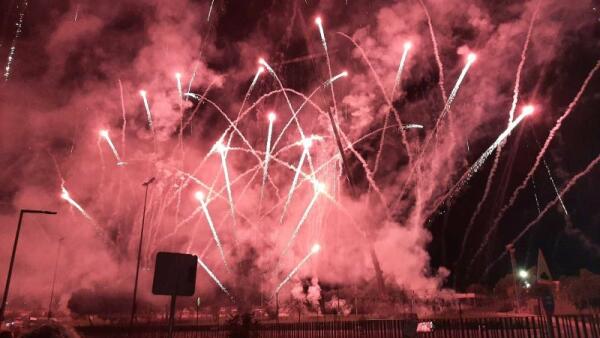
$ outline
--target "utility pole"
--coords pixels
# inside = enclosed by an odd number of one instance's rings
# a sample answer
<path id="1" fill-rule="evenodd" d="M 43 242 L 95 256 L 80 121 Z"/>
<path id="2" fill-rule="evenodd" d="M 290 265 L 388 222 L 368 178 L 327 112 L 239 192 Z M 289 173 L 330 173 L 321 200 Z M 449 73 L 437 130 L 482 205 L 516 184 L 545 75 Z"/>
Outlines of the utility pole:
<path id="1" fill-rule="evenodd" d="M 51 211 L 39 210 L 25 209 L 21 209 L 20 211 L 17 228 L 13 245 L 11 257 L 4 291 L 2 303 L 0 306 L 0 324 L 3 322 L 9 291 L 12 275 L 18 242 L 22 224 L 23 217 L 25 213 L 39 214 L 56 215 L 58 212 Z"/>
<path id="2" fill-rule="evenodd" d="M 153 177 L 148 180 L 142 184 L 145 188 L 145 193 L 144 198 L 142 218 L 140 236 L 138 248 L 137 261 L 135 277 L 133 293 L 132 307 L 130 321 L 130 331 L 131 331 L 135 319 L 136 309 L 137 290 L 138 284 L 141 256 L 144 230 L 146 209 L 147 201 L 148 189 L 149 185 L 155 181 L 155 177 Z"/>

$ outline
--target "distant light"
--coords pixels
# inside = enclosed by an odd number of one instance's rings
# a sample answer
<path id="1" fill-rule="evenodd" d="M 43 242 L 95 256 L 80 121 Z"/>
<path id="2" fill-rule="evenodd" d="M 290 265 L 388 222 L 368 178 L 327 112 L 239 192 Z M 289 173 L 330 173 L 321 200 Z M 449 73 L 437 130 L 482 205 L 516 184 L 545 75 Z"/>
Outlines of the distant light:
<path id="1" fill-rule="evenodd" d="M 268 115 L 268 118 L 269 122 L 274 122 L 276 119 L 276 114 L 274 112 L 270 112 Z"/>
<path id="2" fill-rule="evenodd" d="M 315 18 L 315 23 L 318 25 L 322 25 L 322 20 L 320 16 L 319 16 Z"/>
<path id="3" fill-rule="evenodd" d="M 318 253 L 320 251 L 321 247 L 319 244 L 314 244 L 311 249 L 311 252 L 314 254 Z"/>
<path id="4" fill-rule="evenodd" d="M 472 63 L 476 60 L 477 56 L 475 53 L 469 53 L 467 59 L 468 62 Z"/>
<path id="5" fill-rule="evenodd" d="M 525 279 L 529 277 L 529 274 L 527 270 L 522 269 L 518 271 L 518 276 L 523 279 Z"/>
<path id="6" fill-rule="evenodd" d="M 412 43 L 409 41 L 408 41 L 404 43 L 404 49 L 411 49 L 412 47 Z"/>
<path id="7" fill-rule="evenodd" d="M 527 289 L 531 287 L 531 284 L 529 282 L 525 282 L 525 288 L 527 288 Z"/>

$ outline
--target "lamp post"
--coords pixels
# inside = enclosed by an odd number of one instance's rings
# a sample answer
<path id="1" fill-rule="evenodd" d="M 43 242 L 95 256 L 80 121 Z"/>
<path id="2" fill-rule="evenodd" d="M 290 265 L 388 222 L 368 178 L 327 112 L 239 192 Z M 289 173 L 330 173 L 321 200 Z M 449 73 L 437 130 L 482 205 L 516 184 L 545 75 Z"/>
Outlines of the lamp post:
<path id="1" fill-rule="evenodd" d="M 25 209 L 21 209 L 20 211 L 17 229 L 16 232 L 12 251 L 11 258 L 4 291 L 2 303 L 0 307 L 0 325 L 4 319 L 4 315 L 9 292 L 10 285 L 16 253 L 23 218 L 24 214 L 28 213 L 35 214 L 41 214 L 54 215 L 58 212 L 41 210 Z"/>
<path id="2" fill-rule="evenodd" d="M 59 261 L 61 248 L 64 237 L 61 237 L 59 240 L 54 269 L 52 282 L 51 289 L 50 299 L 47 316 L 48 320 L 50 319 L 52 314 L 51 313 L 53 301 L 55 285 L 56 275 Z"/>
<path id="3" fill-rule="evenodd" d="M 133 326 L 133 323 L 135 318 L 136 310 L 137 286 L 138 286 L 139 272 L 141 256 L 143 239 L 145 219 L 147 201 L 148 189 L 149 185 L 155 181 L 154 176 L 142 184 L 145 188 L 145 192 L 144 199 L 142 219 L 140 235 L 137 258 L 136 272 L 135 277 L 133 293 L 132 307 L 130 321 L 130 330 Z"/>

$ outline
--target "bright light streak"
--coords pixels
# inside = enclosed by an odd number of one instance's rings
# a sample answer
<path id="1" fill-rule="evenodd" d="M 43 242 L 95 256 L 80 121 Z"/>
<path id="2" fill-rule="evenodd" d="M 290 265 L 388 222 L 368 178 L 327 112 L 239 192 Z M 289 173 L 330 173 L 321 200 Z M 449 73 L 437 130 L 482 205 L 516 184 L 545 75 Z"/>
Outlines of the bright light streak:
<path id="1" fill-rule="evenodd" d="M 220 155 L 223 172 L 229 201 L 232 219 L 234 223 L 236 222 L 235 213 L 234 201 L 233 201 L 231 185 L 226 159 L 227 153 L 228 148 L 223 144 L 222 140 L 220 140 L 214 145 L 213 150 L 217 151 Z"/>
<path id="2" fill-rule="evenodd" d="M 235 303 L 235 301 L 233 297 L 229 292 L 227 289 L 220 281 L 216 276 L 204 263 L 200 258 L 197 258 L 198 263 L 207 273 L 220 288 L 223 292 L 229 296 L 231 300 Z"/>
<path id="3" fill-rule="evenodd" d="M 295 190 L 302 167 L 306 157 L 312 144 L 312 138 L 305 138 L 301 141 L 303 145 L 303 151 L 300 158 L 298 165 L 295 169 L 295 173 L 288 194 L 283 210 L 282 214 L 280 218 L 280 223 L 283 223 L 283 221 Z"/>
<path id="4" fill-rule="evenodd" d="M 175 76 L 177 83 L 177 87 L 180 98 L 184 97 L 183 96 L 182 86 L 181 79 L 181 73 L 177 72 L 176 74 L 175 72 Z"/>
<path id="5" fill-rule="evenodd" d="M 66 201 L 74 207 L 84 215 L 87 219 L 92 220 L 92 219 L 87 213 L 76 201 L 72 199 L 69 193 L 63 185 L 61 188 L 61 193 L 60 197 Z"/>
<path id="6" fill-rule="evenodd" d="M 283 281 L 279 284 L 274 293 L 278 294 L 281 289 L 298 271 L 313 255 L 319 252 L 321 248 L 319 244 L 314 244 L 309 252 L 300 262 L 297 266 L 293 268 Z"/>
<path id="7" fill-rule="evenodd" d="M 321 193 L 326 193 L 326 188 L 324 184 L 320 182 L 314 181 L 314 189 L 315 191 L 308 205 L 297 224 L 293 232 L 291 237 L 288 241 L 284 250 L 282 253 L 282 257 L 286 255 L 288 250 L 290 249 L 302 226 L 308 217 L 311 210 L 318 198 Z"/>
<path id="8" fill-rule="evenodd" d="M 261 188 L 260 195 L 260 200 L 262 203 L 264 188 L 266 181 L 268 173 L 268 166 L 271 154 L 271 143 L 273 127 L 273 124 L 276 119 L 276 115 L 274 112 L 270 112 L 267 117 L 269 122 L 268 129 L 266 148 L 263 169 L 263 175 Z"/>
<path id="9" fill-rule="evenodd" d="M 404 43 L 404 49 L 396 76 L 393 89 L 392 90 L 392 94 L 391 99 L 393 100 L 394 99 L 394 95 L 396 91 L 400 86 L 403 70 L 405 65 L 409 50 L 412 48 L 412 43 L 408 41 Z"/>
<path id="10" fill-rule="evenodd" d="M 121 159 L 110 137 L 108 130 L 101 130 L 99 133 L 101 137 L 105 139 L 109 145 L 117 161 L 117 164 L 120 165 L 124 163 Z"/>
<path id="11" fill-rule="evenodd" d="M 219 251 L 224 264 L 229 272 L 229 268 L 225 256 L 224 251 L 212 219 L 209 213 L 207 205 L 206 206 L 205 195 L 201 191 L 195 192 L 195 198 L 200 202 L 201 206 L 206 218 L 212 234 Z"/>
<path id="12" fill-rule="evenodd" d="M 343 77 L 347 77 L 348 76 L 348 72 L 346 71 L 344 71 L 339 74 L 331 78 L 323 84 L 323 86 L 324 88 L 330 85 L 335 81 Z"/>
<path id="13" fill-rule="evenodd" d="M 147 98 L 147 92 L 144 90 L 140 90 L 140 94 L 143 99 L 144 104 L 147 115 L 147 118 L 148 124 L 152 132 L 153 134 L 154 132 L 154 130 L 152 121 L 152 117 L 150 109 Z"/>
<path id="14" fill-rule="evenodd" d="M 457 194 L 462 188 L 470 179 L 481 167 L 486 160 L 490 155 L 499 145 L 505 141 L 515 127 L 526 117 L 532 114 L 533 110 L 527 107 L 523 111 L 523 113 L 509 125 L 507 129 L 499 135 L 495 142 L 491 145 L 487 149 L 480 157 L 468 170 L 461 178 L 453 188 L 447 196 L 451 197 Z"/>

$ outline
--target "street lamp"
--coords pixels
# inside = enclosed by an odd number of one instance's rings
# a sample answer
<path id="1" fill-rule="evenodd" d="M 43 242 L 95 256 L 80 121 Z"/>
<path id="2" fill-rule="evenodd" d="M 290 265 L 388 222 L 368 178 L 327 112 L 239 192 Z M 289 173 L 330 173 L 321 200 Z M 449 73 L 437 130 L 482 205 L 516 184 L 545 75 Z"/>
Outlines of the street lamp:
<path id="1" fill-rule="evenodd" d="M 37 214 L 41 214 L 54 215 L 58 212 L 42 210 L 25 209 L 21 209 L 20 211 L 17 229 L 15 236 L 9 267 L 3 297 L 2 303 L 0 306 L 0 324 L 3 322 L 10 285 L 12 274 L 16 253 L 22 222 L 23 217 L 25 213 Z"/>
<path id="2" fill-rule="evenodd" d="M 132 329 L 136 311 L 136 306 L 137 290 L 140 264 L 142 248 L 144 229 L 147 200 L 148 190 L 149 185 L 155 181 L 155 177 L 152 177 L 147 181 L 142 184 L 145 188 L 145 192 L 144 199 L 142 219 L 140 235 L 138 250 L 136 270 L 134 285 L 133 295 L 131 316 L 130 321 L 130 330 Z"/>
<path id="3" fill-rule="evenodd" d="M 526 280 L 529 276 L 529 274 L 527 270 L 521 269 L 518 271 L 518 275 L 521 279 Z"/>

